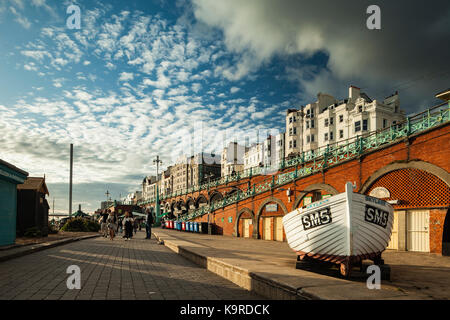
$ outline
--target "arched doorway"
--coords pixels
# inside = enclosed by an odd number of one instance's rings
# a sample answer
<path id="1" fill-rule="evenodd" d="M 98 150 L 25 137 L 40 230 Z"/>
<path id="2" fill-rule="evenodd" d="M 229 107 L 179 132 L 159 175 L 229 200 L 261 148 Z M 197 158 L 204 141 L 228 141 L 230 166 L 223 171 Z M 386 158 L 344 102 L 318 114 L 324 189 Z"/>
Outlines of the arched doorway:
<path id="1" fill-rule="evenodd" d="M 394 224 L 391 239 L 387 249 L 422 252 L 443 253 L 444 247 L 444 233 L 446 221 L 450 199 L 450 187 L 447 181 L 448 172 L 442 173 L 442 169 L 430 164 L 416 161 L 413 165 L 406 163 L 389 165 L 379 170 L 370 177 L 362 187 L 362 193 L 378 197 L 391 203 L 394 208 Z"/>
<path id="2" fill-rule="evenodd" d="M 254 231 L 253 233 L 254 227 L 255 217 L 253 212 L 250 209 L 246 208 L 242 208 L 238 213 L 235 223 L 234 234 L 236 237 L 240 237 L 249 238 L 253 237 Z"/>
<path id="3" fill-rule="evenodd" d="M 338 194 L 338 191 L 333 187 L 327 184 L 319 183 L 317 184 L 313 184 L 307 187 L 297 195 L 292 207 L 292 210 L 296 210 L 294 209 L 305 206 L 309 204 L 334 195 Z"/>
<path id="4" fill-rule="evenodd" d="M 265 240 L 285 241 L 285 237 L 284 230 L 282 224 L 282 217 L 289 212 L 286 207 L 282 201 L 274 197 L 269 197 L 262 202 L 259 207 L 255 221 L 256 227 L 253 228 L 254 232 L 254 237 Z"/>

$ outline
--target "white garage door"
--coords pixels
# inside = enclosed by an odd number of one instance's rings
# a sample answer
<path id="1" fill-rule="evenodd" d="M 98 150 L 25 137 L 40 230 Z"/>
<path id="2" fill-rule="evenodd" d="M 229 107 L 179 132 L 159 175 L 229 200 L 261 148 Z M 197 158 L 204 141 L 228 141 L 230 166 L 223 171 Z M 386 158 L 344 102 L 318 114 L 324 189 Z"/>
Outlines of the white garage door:
<path id="1" fill-rule="evenodd" d="M 429 210 L 407 210 L 407 251 L 430 252 L 429 243 Z"/>
<path id="2" fill-rule="evenodd" d="M 263 218 L 263 239 L 266 240 L 272 240 L 272 218 Z"/>
<path id="3" fill-rule="evenodd" d="M 250 231 L 249 233 L 251 219 L 243 219 L 243 226 L 244 230 L 243 231 L 243 235 L 245 238 L 249 238 L 250 236 Z"/>
<path id="4" fill-rule="evenodd" d="M 283 232 L 282 217 L 275 217 L 274 220 L 274 233 L 275 239 L 273 240 L 279 241 L 283 241 Z"/>
<path id="5" fill-rule="evenodd" d="M 390 241 L 388 245 L 387 249 L 391 249 L 398 250 L 398 212 L 394 212 L 394 216 L 392 233 Z"/>

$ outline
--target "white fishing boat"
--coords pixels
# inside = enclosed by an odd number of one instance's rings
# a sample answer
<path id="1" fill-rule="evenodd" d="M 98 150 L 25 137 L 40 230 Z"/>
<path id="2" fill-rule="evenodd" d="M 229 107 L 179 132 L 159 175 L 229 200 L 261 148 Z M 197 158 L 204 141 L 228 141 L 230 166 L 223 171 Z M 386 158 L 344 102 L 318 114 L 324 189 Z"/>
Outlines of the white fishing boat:
<path id="1" fill-rule="evenodd" d="M 369 259 L 378 264 L 382 263 L 381 254 L 387 247 L 391 236 L 393 224 L 393 207 L 388 203 L 380 199 L 369 196 L 354 193 L 352 183 L 347 183 L 345 192 L 310 204 L 305 207 L 296 209 L 283 217 L 283 224 L 288 244 L 298 255 L 300 261 L 310 258 L 340 264 L 341 275 L 348 276 L 353 265 L 361 264 L 362 260 Z"/>

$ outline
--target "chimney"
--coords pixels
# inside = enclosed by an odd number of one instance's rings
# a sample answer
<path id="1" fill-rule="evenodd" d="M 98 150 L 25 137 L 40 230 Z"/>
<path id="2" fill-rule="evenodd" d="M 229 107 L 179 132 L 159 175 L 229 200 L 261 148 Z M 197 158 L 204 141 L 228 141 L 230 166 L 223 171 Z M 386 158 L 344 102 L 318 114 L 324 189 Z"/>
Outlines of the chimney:
<path id="1" fill-rule="evenodd" d="M 352 84 L 349 88 L 349 99 L 354 99 L 352 100 L 359 98 L 360 96 L 360 88 L 353 86 Z"/>

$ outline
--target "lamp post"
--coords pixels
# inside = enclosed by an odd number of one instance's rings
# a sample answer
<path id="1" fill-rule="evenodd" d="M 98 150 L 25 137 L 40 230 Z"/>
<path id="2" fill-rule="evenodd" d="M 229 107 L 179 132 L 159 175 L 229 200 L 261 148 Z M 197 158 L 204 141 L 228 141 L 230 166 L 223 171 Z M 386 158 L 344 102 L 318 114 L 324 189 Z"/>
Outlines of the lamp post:
<path id="1" fill-rule="evenodd" d="M 157 218 L 160 214 L 159 193 L 158 184 L 159 166 L 160 162 L 162 165 L 162 161 L 159 159 L 159 155 L 158 154 L 155 160 L 153 160 L 154 165 L 156 162 L 157 169 L 156 174 L 157 172 L 156 179 L 156 216 Z"/>

